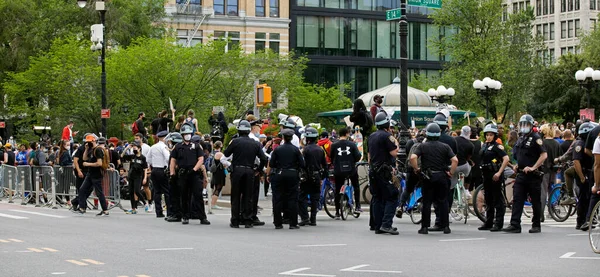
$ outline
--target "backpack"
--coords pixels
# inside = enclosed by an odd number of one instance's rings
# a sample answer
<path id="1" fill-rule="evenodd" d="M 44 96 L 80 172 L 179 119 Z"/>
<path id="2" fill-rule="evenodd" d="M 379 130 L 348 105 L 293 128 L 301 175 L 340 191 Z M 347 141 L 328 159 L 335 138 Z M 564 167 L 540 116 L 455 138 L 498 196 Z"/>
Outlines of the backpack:
<path id="1" fill-rule="evenodd" d="M 134 121 L 131 126 L 132 133 L 135 135 L 135 134 L 139 133 L 139 131 L 138 127 L 136 123 L 136 121 Z"/>
<path id="2" fill-rule="evenodd" d="M 222 139 L 223 137 L 223 129 L 222 129 L 220 124 L 218 123 L 217 123 L 213 125 L 210 133 L 211 139 Z"/>
<path id="3" fill-rule="evenodd" d="M 110 157 L 109 153 L 107 149 L 101 149 L 104 153 L 104 155 L 102 159 L 102 164 L 101 168 L 103 172 L 107 170 L 109 168 L 110 162 Z M 98 146 L 93 149 L 93 154 L 96 159 L 97 159 L 96 154 L 96 149 L 98 149 Z"/>
<path id="4" fill-rule="evenodd" d="M 41 150 L 36 150 L 33 152 L 33 156 L 30 161 L 31 165 L 35 166 L 39 166 L 40 165 L 39 160 L 38 158 Z"/>
<path id="5" fill-rule="evenodd" d="M 331 156 L 335 156 L 334 161 L 334 168 L 338 170 L 342 174 L 349 174 L 353 172 L 355 164 L 355 159 L 352 150 L 351 146 L 338 146 L 341 147 L 346 147 L 346 149 L 338 148 L 332 148 Z"/>
<path id="6" fill-rule="evenodd" d="M 363 111 L 363 113 L 366 119 L 365 122 L 365 126 L 362 126 L 364 132 L 369 133 L 370 133 L 373 127 L 374 123 L 373 118 L 372 118 L 370 113 L 366 111 Z"/>

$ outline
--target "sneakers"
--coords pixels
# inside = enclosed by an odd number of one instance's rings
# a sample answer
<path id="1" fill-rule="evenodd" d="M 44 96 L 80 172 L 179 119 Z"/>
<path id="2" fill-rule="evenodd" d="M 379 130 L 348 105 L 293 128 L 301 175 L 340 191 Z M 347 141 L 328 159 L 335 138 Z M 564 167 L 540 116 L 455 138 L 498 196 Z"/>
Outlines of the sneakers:
<path id="1" fill-rule="evenodd" d="M 339 214 L 337 213 L 336 212 L 334 219 L 336 220 L 340 220 L 341 219 Z"/>
<path id="2" fill-rule="evenodd" d="M 492 229 L 492 227 L 486 225 L 482 225 L 482 226 L 478 228 L 478 230 L 483 231 L 487 231 Z"/>
<path id="3" fill-rule="evenodd" d="M 107 211 L 102 211 L 99 213 L 95 215 L 98 216 L 104 217 L 109 216 L 109 212 Z"/>
<path id="4" fill-rule="evenodd" d="M 216 210 L 223 210 L 223 208 L 217 205 L 215 205 L 211 207 L 213 208 L 211 209 Z"/>
<path id="5" fill-rule="evenodd" d="M 502 226 L 495 225 L 489 230 L 492 232 L 497 232 L 502 231 Z"/>
<path id="6" fill-rule="evenodd" d="M 148 212 L 150 213 L 153 212 L 154 208 L 154 205 L 153 204 L 149 204 L 148 207 L 147 213 Z"/>
<path id="7" fill-rule="evenodd" d="M 74 213 L 78 215 L 84 215 L 86 212 L 86 210 L 80 209 L 76 209 L 72 211 Z"/>
<path id="8" fill-rule="evenodd" d="M 355 213 L 361 213 L 364 211 L 360 208 L 362 207 L 359 207 L 355 209 Z"/>
<path id="9" fill-rule="evenodd" d="M 585 222 L 582 226 L 581 224 L 580 230 L 583 231 L 588 231 L 590 226 L 589 227 L 589 222 Z"/>
<path id="10" fill-rule="evenodd" d="M 149 213 L 150 212 L 150 208 L 148 204 L 144 205 L 144 208 L 145 212 Z"/>
<path id="11" fill-rule="evenodd" d="M 300 227 L 296 225 L 292 225 L 288 228 L 291 229 L 300 229 Z"/>
<path id="12" fill-rule="evenodd" d="M 386 233 L 392 235 L 399 235 L 399 233 L 398 231 L 393 229 L 394 228 L 380 228 L 377 232 L 376 230 L 376 234 L 382 234 Z"/>
<path id="13" fill-rule="evenodd" d="M 200 219 L 200 224 L 203 225 L 209 225 L 211 224 L 210 221 L 209 221 L 206 219 Z"/>
<path id="14" fill-rule="evenodd" d="M 310 223 L 308 219 L 304 220 L 301 221 L 301 223 L 300 221 L 298 225 L 302 227 L 308 225 Z"/>
<path id="15" fill-rule="evenodd" d="M 127 214 L 137 214 L 137 210 L 130 209 L 130 210 L 124 212 Z"/>
<path id="16" fill-rule="evenodd" d="M 509 225 L 511 226 L 502 229 L 503 232 L 510 233 L 521 233 L 521 228 L 513 226 L 514 225 Z"/>
<path id="17" fill-rule="evenodd" d="M 418 230 L 418 234 L 428 234 L 428 228 L 424 227 L 422 227 L 422 228 Z"/>
<path id="18" fill-rule="evenodd" d="M 573 205 L 577 203 L 575 199 L 571 197 L 565 200 L 560 202 L 560 205 Z"/>

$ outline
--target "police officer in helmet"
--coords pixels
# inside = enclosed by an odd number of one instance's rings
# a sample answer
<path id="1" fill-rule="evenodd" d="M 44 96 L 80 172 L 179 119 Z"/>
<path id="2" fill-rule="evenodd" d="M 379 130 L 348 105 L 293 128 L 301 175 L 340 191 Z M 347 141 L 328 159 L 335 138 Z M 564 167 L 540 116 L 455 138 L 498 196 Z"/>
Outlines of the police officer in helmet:
<path id="1" fill-rule="evenodd" d="M 449 221 L 449 217 L 448 194 L 451 183 L 450 179 L 454 174 L 458 163 L 458 159 L 450 147 L 446 144 L 439 141 L 442 131 L 437 123 L 429 123 L 426 128 L 426 132 L 427 140 L 416 148 L 410 158 L 411 165 L 414 169 L 415 173 L 424 177 L 422 189 L 423 199 L 421 229 L 417 232 L 420 234 L 428 234 L 428 231 L 442 231 L 446 234 L 450 234 Z M 434 201 L 436 205 L 436 214 L 441 215 L 439 224 L 433 228 L 428 228 L 431 220 L 431 204 Z M 419 167 L 418 162 L 419 156 L 421 159 L 421 167 Z"/>
<path id="2" fill-rule="evenodd" d="M 533 209 L 532 226 L 528 233 L 537 233 L 541 232 L 541 218 L 542 214 L 541 203 L 541 185 L 543 173 L 540 168 L 547 157 L 546 149 L 543 145 L 542 139 L 538 133 L 533 132 L 534 120 L 530 114 L 524 114 L 519 121 L 519 128 L 520 136 L 515 145 L 513 151 L 517 163 L 514 167 L 514 171 L 518 173 L 513 189 L 513 205 L 510 226 L 502 229 L 502 231 L 510 233 L 521 233 L 521 216 L 525 200 L 530 196 Z"/>
<path id="3" fill-rule="evenodd" d="M 294 134 L 291 141 L 293 145 L 299 148 L 300 148 L 300 140 L 296 133 L 296 129 L 297 125 L 295 121 L 292 118 L 288 117 L 287 117 L 280 122 L 281 130 L 282 131 L 285 129 L 289 129 L 295 132 L 294 133 Z"/>
<path id="4" fill-rule="evenodd" d="M 587 214 L 591 196 L 591 187 L 593 178 L 593 174 L 592 170 L 594 165 L 594 159 L 591 157 L 585 154 L 585 144 L 589 134 L 594 127 L 593 123 L 587 122 L 580 124 L 578 131 L 578 137 L 571 147 L 573 148 L 573 160 L 577 178 L 576 178 L 579 189 L 579 192 L 577 204 L 577 216 L 576 229 L 588 230 L 589 226 Z M 561 201 L 560 205 L 568 205 L 568 204 Z"/>
<path id="5" fill-rule="evenodd" d="M 504 170 L 509 162 L 509 158 L 502 145 L 497 143 L 498 133 L 498 129 L 496 124 L 492 123 L 485 126 L 483 131 L 485 138 L 485 142 L 482 146 L 479 154 L 482 162 L 481 168 L 483 176 L 483 182 L 485 193 L 486 215 L 486 222 L 477 229 L 483 231 L 488 230 L 495 232 L 500 231 L 503 227 L 506 206 L 502 192 L 502 183 Z"/>
<path id="6" fill-rule="evenodd" d="M 307 144 L 304 148 L 302 152 L 306 165 L 304 169 L 305 177 L 300 186 L 299 209 L 299 213 L 302 220 L 299 224 L 299 226 L 306 226 L 304 225 L 316 226 L 316 215 L 318 211 L 318 207 L 320 196 L 320 187 L 322 178 L 327 175 L 327 162 L 323 148 L 316 144 L 319 134 L 317 130 L 311 126 L 305 129 L 305 135 Z M 309 219 L 308 208 L 307 210 L 309 196 L 311 200 L 311 206 L 310 221 Z"/>
<path id="7" fill-rule="evenodd" d="M 245 225 L 245 228 L 253 228 L 253 222 L 252 215 L 253 207 L 252 208 L 253 185 L 255 176 L 254 172 L 254 164 L 257 157 L 261 160 L 261 164 L 267 163 L 267 157 L 265 156 L 259 143 L 248 137 L 251 130 L 251 126 L 249 122 L 245 120 L 241 120 L 238 124 L 237 128 L 239 137 L 233 140 L 224 152 L 223 155 L 227 157 L 233 155 L 231 166 L 232 170 L 231 175 L 231 213 L 230 228 L 239 228 L 240 223 Z M 243 214 L 240 215 L 241 206 L 243 206 Z"/>
<path id="8" fill-rule="evenodd" d="M 450 147 L 454 154 L 458 154 L 458 150 L 456 140 L 448 134 L 448 130 L 449 126 L 448 121 L 449 112 L 443 109 L 443 110 L 437 112 L 433 120 L 434 123 L 437 123 L 441 130 L 441 134 L 439 137 L 438 141 L 446 144 Z M 435 210 L 436 217 L 435 224 L 433 229 L 437 229 L 442 230 L 441 223 L 441 218 L 445 217 L 448 215 L 443 215 L 439 213 L 440 209 Z M 452 190 L 449 190 L 447 199 L 449 209 L 452 205 L 451 201 L 453 200 L 453 195 Z M 451 186 L 452 184 L 452 178 L 451 180 Z"/>
<path id="9" fill-rule="evenodd" d="M 183 124 L 180 131 L 183 136 L 184 141 L 177 144 L 171 153 L 170 164 L 170 175 L 172 178 L 177 175 L 178 186 L 181 191 L 181 212 L 182 224 L 188 224 L 191 217 L 191 213 L 190 208 L 192 200 L 192 194 L 197 201 L 202 201 L 202 191 L 201 189 L 203 182 L 204 153 L 200 145 L 192 142 L 193 127 L 188 124 Z M 201 225 L 208 225 L 211 223 L 207 220 L 203 205 L 201 205 L 199 213 Z"/>
<path id="10" fill-rule="evenodd" d="M 375 229 L 376 234 L 382 234 L 387 233 L 393 235 L 397 235 L 400 233 L 392 226 L 399 192 L 392 181 L 392 177 L 396 158 L 398 154 L 398 149 L 395 139 L 390 132 L 390 120 L 385 112 L 379 112 L 374 119 L 377 131 L 369 136 L 368 141 L 368 148 L 370 168 L 369 176 L 372 195 L 371 210 L 373 210 L 373 222 L 372 229 Z"/>
<path id="11" fill-rule="evenodd" d="M 181 222 L 181 191 L 178 186 L 177 176 L 170 176 L 170 165 L 169 161 L 168 167 L 166 171 L 170 177 L 169 180 L 169 202 L 167 205 L 167 213 L 168 215 L 165 219 L 165 221 L 172 222 Z M 183 137 L 179 132 L 175 132 L 167 135 L 165 139 L 166 144 L 171 154 L 176 145 L 183 142 Z"/>
<path id="12" fill-rule="evenodd" d="M 299 149 L 291 144 L 294 135 L 294 131 L 290 129 L 284 129 L 281 133 L 285 142 L 275 149 L 272 153 L 267 172 L 271 183 L 273 194 L 273 204 L 274 224 L 276 229 L 282 229 L 283 220 L 282 215 L 284 204 L 289 217 L 290 229 L 298 229 L 298 193 L 299 171 L 301 168 L 305 168 L 305 161 Z"/>

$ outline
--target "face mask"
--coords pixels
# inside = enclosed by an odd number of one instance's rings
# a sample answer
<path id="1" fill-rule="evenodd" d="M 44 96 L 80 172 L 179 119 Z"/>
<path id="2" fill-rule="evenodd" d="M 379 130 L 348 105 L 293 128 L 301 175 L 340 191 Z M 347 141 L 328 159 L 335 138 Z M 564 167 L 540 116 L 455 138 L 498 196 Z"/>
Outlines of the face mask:
<path id="1" fill-rule="evenodd" d="M 140 152 L 138 150 L 133 150 L 134 155 L 136 155 Z"/>
<path id="2" fill-rule="evenodd" d="M 88 142 L 85 144 L 89 147 L 87 148 L 92 148 L 93 147 L 93 143 L 92 142 Z"/>
<path id="3" fill-rule="evenodd" d="M 560 127 L 560 130 L 563 131 L 564 131 L 564 127 Z"/>
<path id="4" fill-rule="evenodd" d="M 509 125 L 510 129 L 514 129 L 514 125 L 510 125 L 510 127 Z"/>
<path id="5" fill-rule="evenodd" d="M 530 127 L 521 127 L 520 130 L 521 133 L 525 133 L 526 134 L 530 132 Z"/>
<path id="6" fill-rule="evenodd" d="M 190 141 L 192 136 L 190 135 L 192 134 L 188 134 L 184 135 L 184 140 L 189 141 Z"/>

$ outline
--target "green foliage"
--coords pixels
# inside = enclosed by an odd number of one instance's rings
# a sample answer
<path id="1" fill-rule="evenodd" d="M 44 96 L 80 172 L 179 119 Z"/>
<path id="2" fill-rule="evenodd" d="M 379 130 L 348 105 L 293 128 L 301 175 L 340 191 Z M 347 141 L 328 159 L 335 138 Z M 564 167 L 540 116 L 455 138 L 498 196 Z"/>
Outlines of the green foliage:
<path id="1" fill-rule="evenodd" d="M 288 92 L 289 103 L 287 113 L 291 115 L 296 115 L 300 116 L 305 124 L 322 121 L 317 118 L 317 113 L 326 111 L 344 109 L 352 106 L 352 102 L 345 94 L 343 89 L 338 86 L 329 88 L 319 85 L 312 85 L 306 84 L 306 85 L 293 88 Z M 321 123 L 331 128 L 332 124 L 325 122 L 321 122 Z"/>

